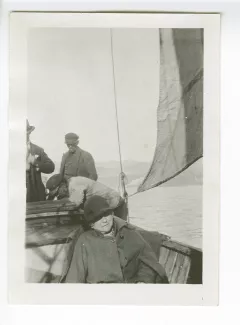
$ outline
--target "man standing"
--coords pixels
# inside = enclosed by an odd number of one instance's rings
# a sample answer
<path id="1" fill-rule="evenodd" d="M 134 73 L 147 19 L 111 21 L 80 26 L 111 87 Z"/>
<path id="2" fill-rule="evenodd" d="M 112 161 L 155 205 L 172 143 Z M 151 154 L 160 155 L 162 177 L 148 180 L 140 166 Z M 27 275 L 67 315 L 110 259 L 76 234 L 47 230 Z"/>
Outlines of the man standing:
<path id="1" fill-rule="evenodd" d="M 79 138 L 76 134 L 72 133 L 68 133 L 65 137 L 65 142 L 69 150 L 63 155 L 60 170 L 61 175 L 64 179 L 68 180 L 72 177 L 76 176 L 80 176 L 88 178 L 96 181 L 98 177 L 97 174 L 94 160 L 91 154 L 83 150 L 78 147 L 79 142 Z"/>
<path id="2" fill-rule="evenodd" d="M 45 188 L 41 177 L 41 173 L 50 174 L 54 172 L 55 166 L 51 159 L 47 155 L 42 148 L 30 142 L 30 134 L 35 128 L 34 126 L 30 126 L 27 119 L 27 130 L 26 128 L 27 135 L 27 142 L 26 165 L 26 184 L 27 196 L 26 201 L 28 202 L 45 201 Z"/>

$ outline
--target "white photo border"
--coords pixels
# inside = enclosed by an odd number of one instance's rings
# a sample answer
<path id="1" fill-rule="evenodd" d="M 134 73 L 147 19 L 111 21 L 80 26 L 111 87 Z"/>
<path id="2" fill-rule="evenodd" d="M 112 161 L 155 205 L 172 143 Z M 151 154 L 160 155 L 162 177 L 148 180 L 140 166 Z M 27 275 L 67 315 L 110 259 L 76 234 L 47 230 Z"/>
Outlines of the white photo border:
<path id="1" fill-rule="evenodd" d="M 10 42 L 9 49 L 10 53 L 9 110 L 9 126 L 10 130 L 9 139 L 10 144 L 9 161 L 9 261 L 8 269 L 10 303 L 18 304 L 49 304 L 116 305 L 218 305 L 219 218 L 220 166 L 220 34 L 220 14 L 155 14 L 71 13 L 20 13 L 16 12 L 10 14 Z M 24 268 L 25 254 L 24 250 L 25 232 L 25 132 L 27 112 L 27 40 L 29 28 L 45 28 L 53 28 L 94 28 L 204 28 L 204 149 L 203 168 L 204 172 L 203 191 L 203 285 L 128 285 L 124 284 L 118 285 L 51 284 L 29 284 L 24 282 Z"/>

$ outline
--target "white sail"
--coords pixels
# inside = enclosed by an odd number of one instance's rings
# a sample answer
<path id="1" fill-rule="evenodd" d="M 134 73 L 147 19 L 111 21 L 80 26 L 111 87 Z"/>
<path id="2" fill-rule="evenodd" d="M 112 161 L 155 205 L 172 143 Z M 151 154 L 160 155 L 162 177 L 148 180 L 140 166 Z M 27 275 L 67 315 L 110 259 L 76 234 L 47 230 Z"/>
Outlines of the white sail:
<path id="1" fill-rule="evenodd" d="M 152 164 L 149 171 L 141 185 L 139 186 L 138 191 L 144 191 L 164 183 L 178 174 L 188 167 L 203 155 L 203 68 L 203 34 L 201 29 L 161 29 L 159 32 L 160 54 L 160 88 L 159 105 L 157 111 L 157 125 L 158 131 L 156 149 Z"/>

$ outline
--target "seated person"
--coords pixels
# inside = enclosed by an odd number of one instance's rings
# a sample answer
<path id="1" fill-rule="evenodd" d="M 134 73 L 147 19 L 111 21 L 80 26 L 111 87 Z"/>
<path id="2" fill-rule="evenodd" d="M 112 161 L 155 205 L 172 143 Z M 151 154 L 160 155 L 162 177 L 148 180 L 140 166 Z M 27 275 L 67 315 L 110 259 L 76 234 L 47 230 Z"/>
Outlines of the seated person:
<path id="1" fill-rule="evenodd" d="M 143 238 L 137 230 L 124 221 L 113 215 L 113 211 L 105 198 L 98 196 L 93 196 L 86 201 L 84 208 L 84 216 L 86 223 L 86 231 L 80 235 L 76 241 L 70 265 L 65 280 L 66 283 L 168 283 L 168 279 L 166 275 L 165 271 L 159 263 L 156 256 L 149 245 Z"/>
<path id="2" fill-rule="evenodd" d="M 117 191 L 114 190 L 99 182 L 90 179 L 85 177 L 78 176 L 70 178 L 68 181 L 62 178 L 60 174 L 56 174 L 51 177 L 47 182 L 46 187 L 49 192 L 48 196 L 48 200 L 60 199 L 69 198 L 69 201 L 75 203 L 77 207 L 83 208 L 86 201 L 93 196 L 96 195 L 100 196 L 106 199 L 111 208 L 114 209 L 114 214 L 120 218 L 125 220 L 127 219 L 128 211 L 127 206 L 124 200 Z"/>

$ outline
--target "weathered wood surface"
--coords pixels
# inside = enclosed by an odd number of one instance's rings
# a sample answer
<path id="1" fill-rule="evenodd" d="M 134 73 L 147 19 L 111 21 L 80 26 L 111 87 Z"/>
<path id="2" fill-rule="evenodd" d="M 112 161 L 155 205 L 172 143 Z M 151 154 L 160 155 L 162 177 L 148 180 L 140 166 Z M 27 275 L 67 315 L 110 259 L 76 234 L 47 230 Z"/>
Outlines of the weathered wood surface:
<path id="1" fill-rule="evenodd" d="M 46 273 L 47 277 L 42 279 L 41 282 L 55 282 L 54 277 L 60 275 L 63 261 L 66 259 L 66 248 L 70 245 L 72 240 L 78 231 L 83 231 L 81 226 L 83 214 L 83 210 L 76 210 L 75 205 L 69 202 L 53 201 L 43 201 L 45 202 L 31 203 L 27 203 L 26 230 L 26 237 L 25 246 L 27 250 L 30 262 L 27 268 L 32 271 L 27 275 L 32 274 L 36 271 L 36 274 L 42 274 Z M 202 251 L 196 248 L 171 240 L 167 235 L 156 232 L 147 231 L 138 227 L 135 227 L 142 235 L 147 242 L 149 242 L 157 256 L 159 256 L 159 261 L 165 269 L 170 283 L 202 283 Z M 60 247 L 62 252 L 55 261 L 53 255 L 50 259 L 53 247 Z M 51 273 L 49 268 L 46 263 L 46 259 L 41 262 L 41 258 L 47 253 L 49 256 L 49 260 L 52 258 L 51 269 L 53 273 Z M 31 261 L 34 257 L 41 268 L 35 267 Z M 46 250 L 45 254 L 41 250 Z"/>
<path id="2" fill-rule="evenodd" d="M 191 255 L 192 253 L 192 251 L 196 251 L 201 252 L 201 250 L 197 248 L 187 245 L 178 242 L 176 241 L 170 240 L 163 243 L 163 246 L 173 251 L 180 252 L 186 255 Z"/>
<path id="3" fill-rule="evenodd" d="M 63 268 L 63 264 L 66 260 L 69 245 L 72 245 L 72 240 L 78 231 L 82 231 L 78 224 L 66 227 L 47 227 L 47 229 L 39 229 L 37 232 L 33 230 L 28 229 L 28 234 L 26 244 L 26 251 L 28 258 L 27 272 L 28 276 L 28 282 L 38 282 L 36 275 L 39 274 L 39 280 L 41 277 L 41 282 L 58 282 L 57 278 L 60 276 Z M 167 242 L 163 242 L 160 251 L 160 256 L 159 261 L 165 269 L 170 283 L 187 284 L 185 283 L 200 284 L 202 283 L 201 273 L 202 271 L 202 256 L 195 253 L 188 255 L 184 254 L 180 251 L 173 250 L 165 247 Z M 165 236 L 159 237 L 160 241 Z"/>
<path id="4" fill-rule="evenodd" d="M 77 224 L 71 224 L 67 225 L 60 225 L 58 226 L 54 225 L 39 227 L 38 228 L 34 227 L 26 227 L 26 231 L 25 246 L 27 248 L 33 247 L 37 247 L 51 245 L 56 245 L 66 243 L 72 240 L 72 239 L 76 233 L 81 227 L 81 225 Z"/>
<path id="5" fill-rule="evenodd" d="M 64 218 L 64 217 L 69 219 L 73 216 L 82 216 L 84 215 L 83 211 L 79 210 L 81 211 L 71 211 L 53 212 L 45 212 L 34 214 L 30 214 L 26 216 L 26 221 L 28 222 L 34 219 L 35 219 L 36 222 L 38 218 L 40 221 L 41 219 L 48 218 L 48 219 L 59 218 L 63 220 Z"/>
<path id="6" fill-rule="evenodd" d="M 25 270 L 25 281 L 28 283 L 59 283 L 61 278 L 61 275 L 57 275 L 54 273 L 45 270 L 37 270 L 30 267 Z"/>
<path id="7" fill-rule="evenodd" d="M 183 264 L 181 269 L 180 272 L 177 283 L 181 283 L 183 284 L 188 283 L 189 276 L 191 265 L 192 267 L 192 262 L 190 258 L 186 256 L 185 256 Z"/>
<path id="8" fill-rule="evenodd" d="M 54 279 L 61 276 L 66 266 L 67 258 L 71 244 L 70 242 L 66 244 L 48 245 L 47 246 L 27 248 L 25 251 L 25 278 L 28 283 L 40 283 L 55 282 Z"/>
<path id="9" fill-rule="evenodd" d="M 72 211 L 78 211 L 75 204 L 70 202 L 69 200 L 59 200 L 54 201 L 45 201 L 37 202 L 27 203 L 26 207 L 26 211 L 27 219 L 29 215 L 35 215 L 43 213 L 49 213 L 53 212 L 55 213 Z"/>
<path id="10" fill-rule="evenodd" d="M 170 240 L 168 240 L 163 242 L 160 251 L 159 262 L 165 269 L 170 283 L 183 283 L 202 284 L 202 251 L 187 245 Z"/>
<path id="11" fill-rule="evenodd" d="M 26 261 L 25 276 L 26 282 L 31 283 L 52 283 L 59 282 L 66 266 L 68 265 L 68 261 L 69 251 L 74 244 L 74 240 L 83 232 L 83 228 L 78 224 L 76 225 L 60 226 L 58 227 L 54 226 L 38 228 L 37 230 L 29 227 L 26 231 L 26 247 L 25 252 L 26 256 L 25 261 Z"/>

